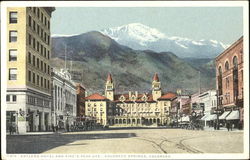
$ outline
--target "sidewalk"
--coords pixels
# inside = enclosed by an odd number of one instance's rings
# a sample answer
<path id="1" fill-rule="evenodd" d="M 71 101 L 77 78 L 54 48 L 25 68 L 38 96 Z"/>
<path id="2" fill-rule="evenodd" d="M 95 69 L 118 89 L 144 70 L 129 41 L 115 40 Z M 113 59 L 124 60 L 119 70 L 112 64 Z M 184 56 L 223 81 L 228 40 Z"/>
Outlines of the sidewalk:
<path id="1" fill-rule="evenodd" d="M 25 133 L 19 133 L 21 134 L 15 133 L 10 134 L 12 135 L 48 135 L 56 133 L 57 132 L 27 132 Z M 6 135 L 10 135 L 9 131 L 7 134 L 6 132 Z M 58 131 L 58 133 L 59 133 L 59 132 Z"/>
<path id="2" fill-rule="evenodd" d="M 222 131 L 233 132 L 243 132 L 244 130 L 235 129 L 235 128 L 231 130 L 233 131 L 229 130 L 229 131 L 226 129 L 228 128 L 222 127 L 221 126 L 219 130 L 214 130 L 214 128 L 212 127 L 204 127 L 204 131 Z"/>

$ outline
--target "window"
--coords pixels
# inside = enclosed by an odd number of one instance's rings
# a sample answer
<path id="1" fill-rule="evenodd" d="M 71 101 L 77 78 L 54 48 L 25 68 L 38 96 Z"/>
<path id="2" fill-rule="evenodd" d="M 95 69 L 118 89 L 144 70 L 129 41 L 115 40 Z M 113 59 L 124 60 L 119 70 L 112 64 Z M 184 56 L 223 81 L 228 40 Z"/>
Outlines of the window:
<path id="1" fill-rule="evenodd" d="M 45 58 L 47 55 L 45 50 L 44 55 Z"/>
<path id="2" fill-rule="evenodd" d="M 238 61 L 236 56 L 234 56 L 233 61 L 234 68 L 237 69 L 238 67 Z"/>
<path id="3" fill-rule="evenodd" d="M 35 83 L 35 77 L 36 79 L 35 74 L 34 72 L 33 74 L 33 78 L 32 76 L 33 80 L 33 83 Z"/>
<path id="4" fill-rule="evenodd" d="M 39 58 L 37 58 L 37 67 L 39 70 L 39 66 L 40 62 L 39 64 Z"/>
<path id="5" fill-rule="evenodd" d="M 32 42 L 32 37 L 29 33 L 28 37 L 30 38 L 28 38 L 29 44 L 30 46 Z"/>
<path id="6" fill-rule="evenodd" d="M 33 38 L 33 47 L 35 50 L 35 44 L 36 46 L 35 42 L 35 38 Z"/>
<path id="7" fill-rule="evenodd" d="M 33 54 L 33 66 L 35 66 L 35 56 Z"/>
<path id="8" fill-rule="evenodd" d="M 50 29 L 50 22 L 48 20 L 48 29 Z"/>
<path id="9" fill-rule="evenodd" d="M 48 56 L 47 54 L 49 60 L 50 58 L 50 52 L 48 50 Z"/>
<path id="10" fill-rule="evenodd" d="M 47 85 L 46 84 L 47 80 L 45 78 L 44 81 L 44 86 L 46 89 Z"/>
<path id="11" fill-rule="evenodd" d="M 226 81 L 226 88 L 229 88 L 229 78 L 227 76 Z"/>
<path id="12" fill-rule="evenodd" d="M 40 44 L 37 40 L 37 44 L 36 48 L 37 46 L 37 50 L 39 53 L 40 45 Z"/>
<path id="13" fill-rule="evenodd" d="M 33 30 L 36 31 L 36 24 L 34 19 L 33 22 Z"/>
<path id="14" fill-rule="evenodd" d="M 225 70 L 228 71 L 229 69 L 229 65 L 228 61 L 226 61 L 225 66 Z"/>
<path id="15" fill-rule="evenodd" d="M 9 61 L 17 61 L 17 50 L 16 49 L 14 50 L 9 50 Z"/>
<path id="16" fill-rule="evenodd" d="M 46 74 L 47 67 L 45 62 L 44 65 L 44 71 Z"/>
<path id="17" fill-rule="evenodd" d="M 45 16 L 45 27 L 47 24 L 47 18 Z"/>
<path id="18" fill-rule="evenodd" d="M 50 74 L 50 66 L 48 64 L 48 74 Z"/>
<path id="19" fill-rule="evenodd" d="M 40 78 L 38 74 L 37 76 L 37 84 L 39 87 L 39 82 Z"/>
<path id="20" fill-rule="evenodd" d="M 16 95 L 12 95 L 12 101 L 15 102 L 16 102 L 17 98 Z"/>
<path id="21" fill-rule="evenodd" d="M 36 11 L 36 7 L 33 7 L 33 12 L 35 15 Z"/>
<path id="22" fill-rule="evenodd" d="M 28 63 L 31 64 L 31 54 L 32 53 L 28 52 Z"/>
<path id="23" fill-rule="evenodd" d="M 43 34 L 43 29 L 41 29 L 41 37 L 43 40 L 43 36 L 44 32 Z"/>
<path id="24" fill-rule="evenodd" d="M 43 61 L 41 61 L 41 69 L 43 72 Z"/>
<path id="25" fill-rule="evenodd" d="M 43 77 L 41 77 L 41 87 L 43 87 Z"/>
<path id="26" fill-rule="evenodd" d="M 9 102 L 10 100 L 10 95 L 6 95 L 6 101 Z"/>
<path id="27" fill-rule="evenodd" d="M 41 45 L 41 54 L 43 54 L 43 48 L 44 48 L 42 44 Z"/>
<path id="28" fill-rule="evenodd" d="M 41 20 L 43 24 L 43 13 L 41 13 Z"/>
<path id="29" fill-rule="evenodd" d="M 10 31 L 9 34 L 9 42 L 17 42 L 17 31 Z"/>
<path id="30" fill-rule="evenodd" d="M 44 36 L 44 41 L 47 42 L 47 33 L 45 31 Z"/>
<path id="31" fill-rule="evenodd" d="M 28 81 L 31 82 L 31 71 L 28 71 Z"/>
<path id="32" fill-rule="evenodd" d="M 48 34 L 48 46 L 50 43 L 50 36 Z"/>
<path id="33" fill-rule="evenodd" d="M 46 55 L 46 48 L 44 46 L 44 55 Z"/>
<path id="34" fill-rule="evenodd" d="M 40 32 L 40 27 L 38 23 L 37 25 L 37 33 L 39 36 Z"/>
<path id="35" fill-rule="evenodd" d="M 9 20 L 11 21 L 8 23 L 17 23 L 17 12 L 10 12 L 9 18 L 11 18 Z"/>
<path id="36" fill-rule="evenodd" d="M 17 69 L 15 68 L 10 68 L 9 71 L 9 80 L 17 80 Z"/>
<path id="37" fill-rule="evenodd" d="M 30 15 L 28 21 L 29 27 L 31 27 L 32 19 Z"/>
<path id="38" fill-rule="evenodd" d="M 50 81 L 48 79 L 48 87 L 46 88 L 50 89 Z"/>
<path id="39" fill-rule="evenodd" d="M 37 11 L 37 15 L 39 19 L 40 17 L 40 9 L 38 8 Z"/>

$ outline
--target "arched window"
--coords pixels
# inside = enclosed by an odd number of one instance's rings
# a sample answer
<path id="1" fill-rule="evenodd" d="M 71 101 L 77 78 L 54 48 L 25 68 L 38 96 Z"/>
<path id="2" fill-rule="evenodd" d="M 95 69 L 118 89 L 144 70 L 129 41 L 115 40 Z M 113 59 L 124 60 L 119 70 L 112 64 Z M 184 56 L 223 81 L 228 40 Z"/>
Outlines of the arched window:
<path id="1" fill-rule="evenodd" d="M 225 66 L 225 70 L 228 71 L 229 69 L 229 65 L 228 61 L 226 61 Z"/>
<path id="2" fill-rule="evenodd" d="M 236 56 L 234 56 L 233 61 L 234 68 L 237 69 L 238 67 L 238 61 Z"/>
<path id="3" fill-rule="evenodd" d="M 220 66 L 218 69 L 218 74 L 221 75 L 222 75 L 222 70 Z"/>

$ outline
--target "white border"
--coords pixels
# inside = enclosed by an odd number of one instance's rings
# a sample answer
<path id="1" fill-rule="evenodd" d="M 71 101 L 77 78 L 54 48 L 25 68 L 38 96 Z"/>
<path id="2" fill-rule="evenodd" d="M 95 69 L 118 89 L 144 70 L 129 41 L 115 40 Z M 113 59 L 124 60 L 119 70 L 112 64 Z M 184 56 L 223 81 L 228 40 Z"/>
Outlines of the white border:
<path id="1" fill-rule="evenodd" d="M 202 159 L 200 158 L 212 159 L 216 158 L 217 159 L 230 159 L 249 158 L 249 107 L 249 89 L 248 91 L 249 85 L 249 38 L 248 36 L 249 32 L 248 15 L 249 11 L 249 7 L 247 1 L 179 1 L 86 1 L 66 1 L 68 2 L 52 1 L 11 1 L 7 2 L 1 2 L 1 45 L 1 67 L 1 124 L 2 122 L 1 129 L 2 131 L 6 130 L 5 119 L 6 121 L 6 116 L 5 112 L 6 108 L 6 98 L 5 100 L 7 79 L 5 78 L 6 74 L 6 68 L 7 64 L 6 59 L 6 47 L 5 43 L 7 39 L 6 30 L 6 19 L 7 7 L 45 6 L 68 7 L 243 7 L 243 21 L 244 30 L 243 28 L 244 42 L 244 109 L 244 116 L 245 120 L 244 131 L 244 154 L 169 154 L 165 155 L 161 154 L 115 154 L 116 155 L 108 154 L 84 154 L 86 155 L 69 154 L 62 156 L 58 154 L 44 154 L 46 155 L 38 154 L 11 154 L 6 155 L 6 135 L 4 131 L 1 135 L 2 144 L 1 142 L 1 151 L 3 159 L 19 159 L 23 158 L 28 159 L 51 159 L 49 158 L 58 159 L 95 159 L 99 158 L 104 159 L 174 159 Z"/>

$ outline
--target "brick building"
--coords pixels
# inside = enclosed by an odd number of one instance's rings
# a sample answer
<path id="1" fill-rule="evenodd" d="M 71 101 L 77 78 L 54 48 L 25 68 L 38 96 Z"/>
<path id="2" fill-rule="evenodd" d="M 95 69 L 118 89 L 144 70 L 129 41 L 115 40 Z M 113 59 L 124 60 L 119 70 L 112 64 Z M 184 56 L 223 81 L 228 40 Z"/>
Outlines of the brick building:
<path id="1" fill-rule="evenodd" d="M 218 102 L 219 108 L 223 109 L 224 112 L 231 112 L 225 116 L 225 120 L 230 121 L 236 126 L 241 125 L 243 121 L 244 120 L 240 121 L 240 117 L 241 117 L 240 113 L 243 113 L 243 78 L 243 36 L 234 43 L 218 56 L 216 58 L 216 84 L 218 92 Z"/>
<path id="2" fill-rule="evenodd" d="M 83 117 L 85 114 L 85 87 L 82 85 L 78 83 L 77 85 L 76 83 L 77 91 L 76 89 L 77 95 L 77 117 Z"/>

